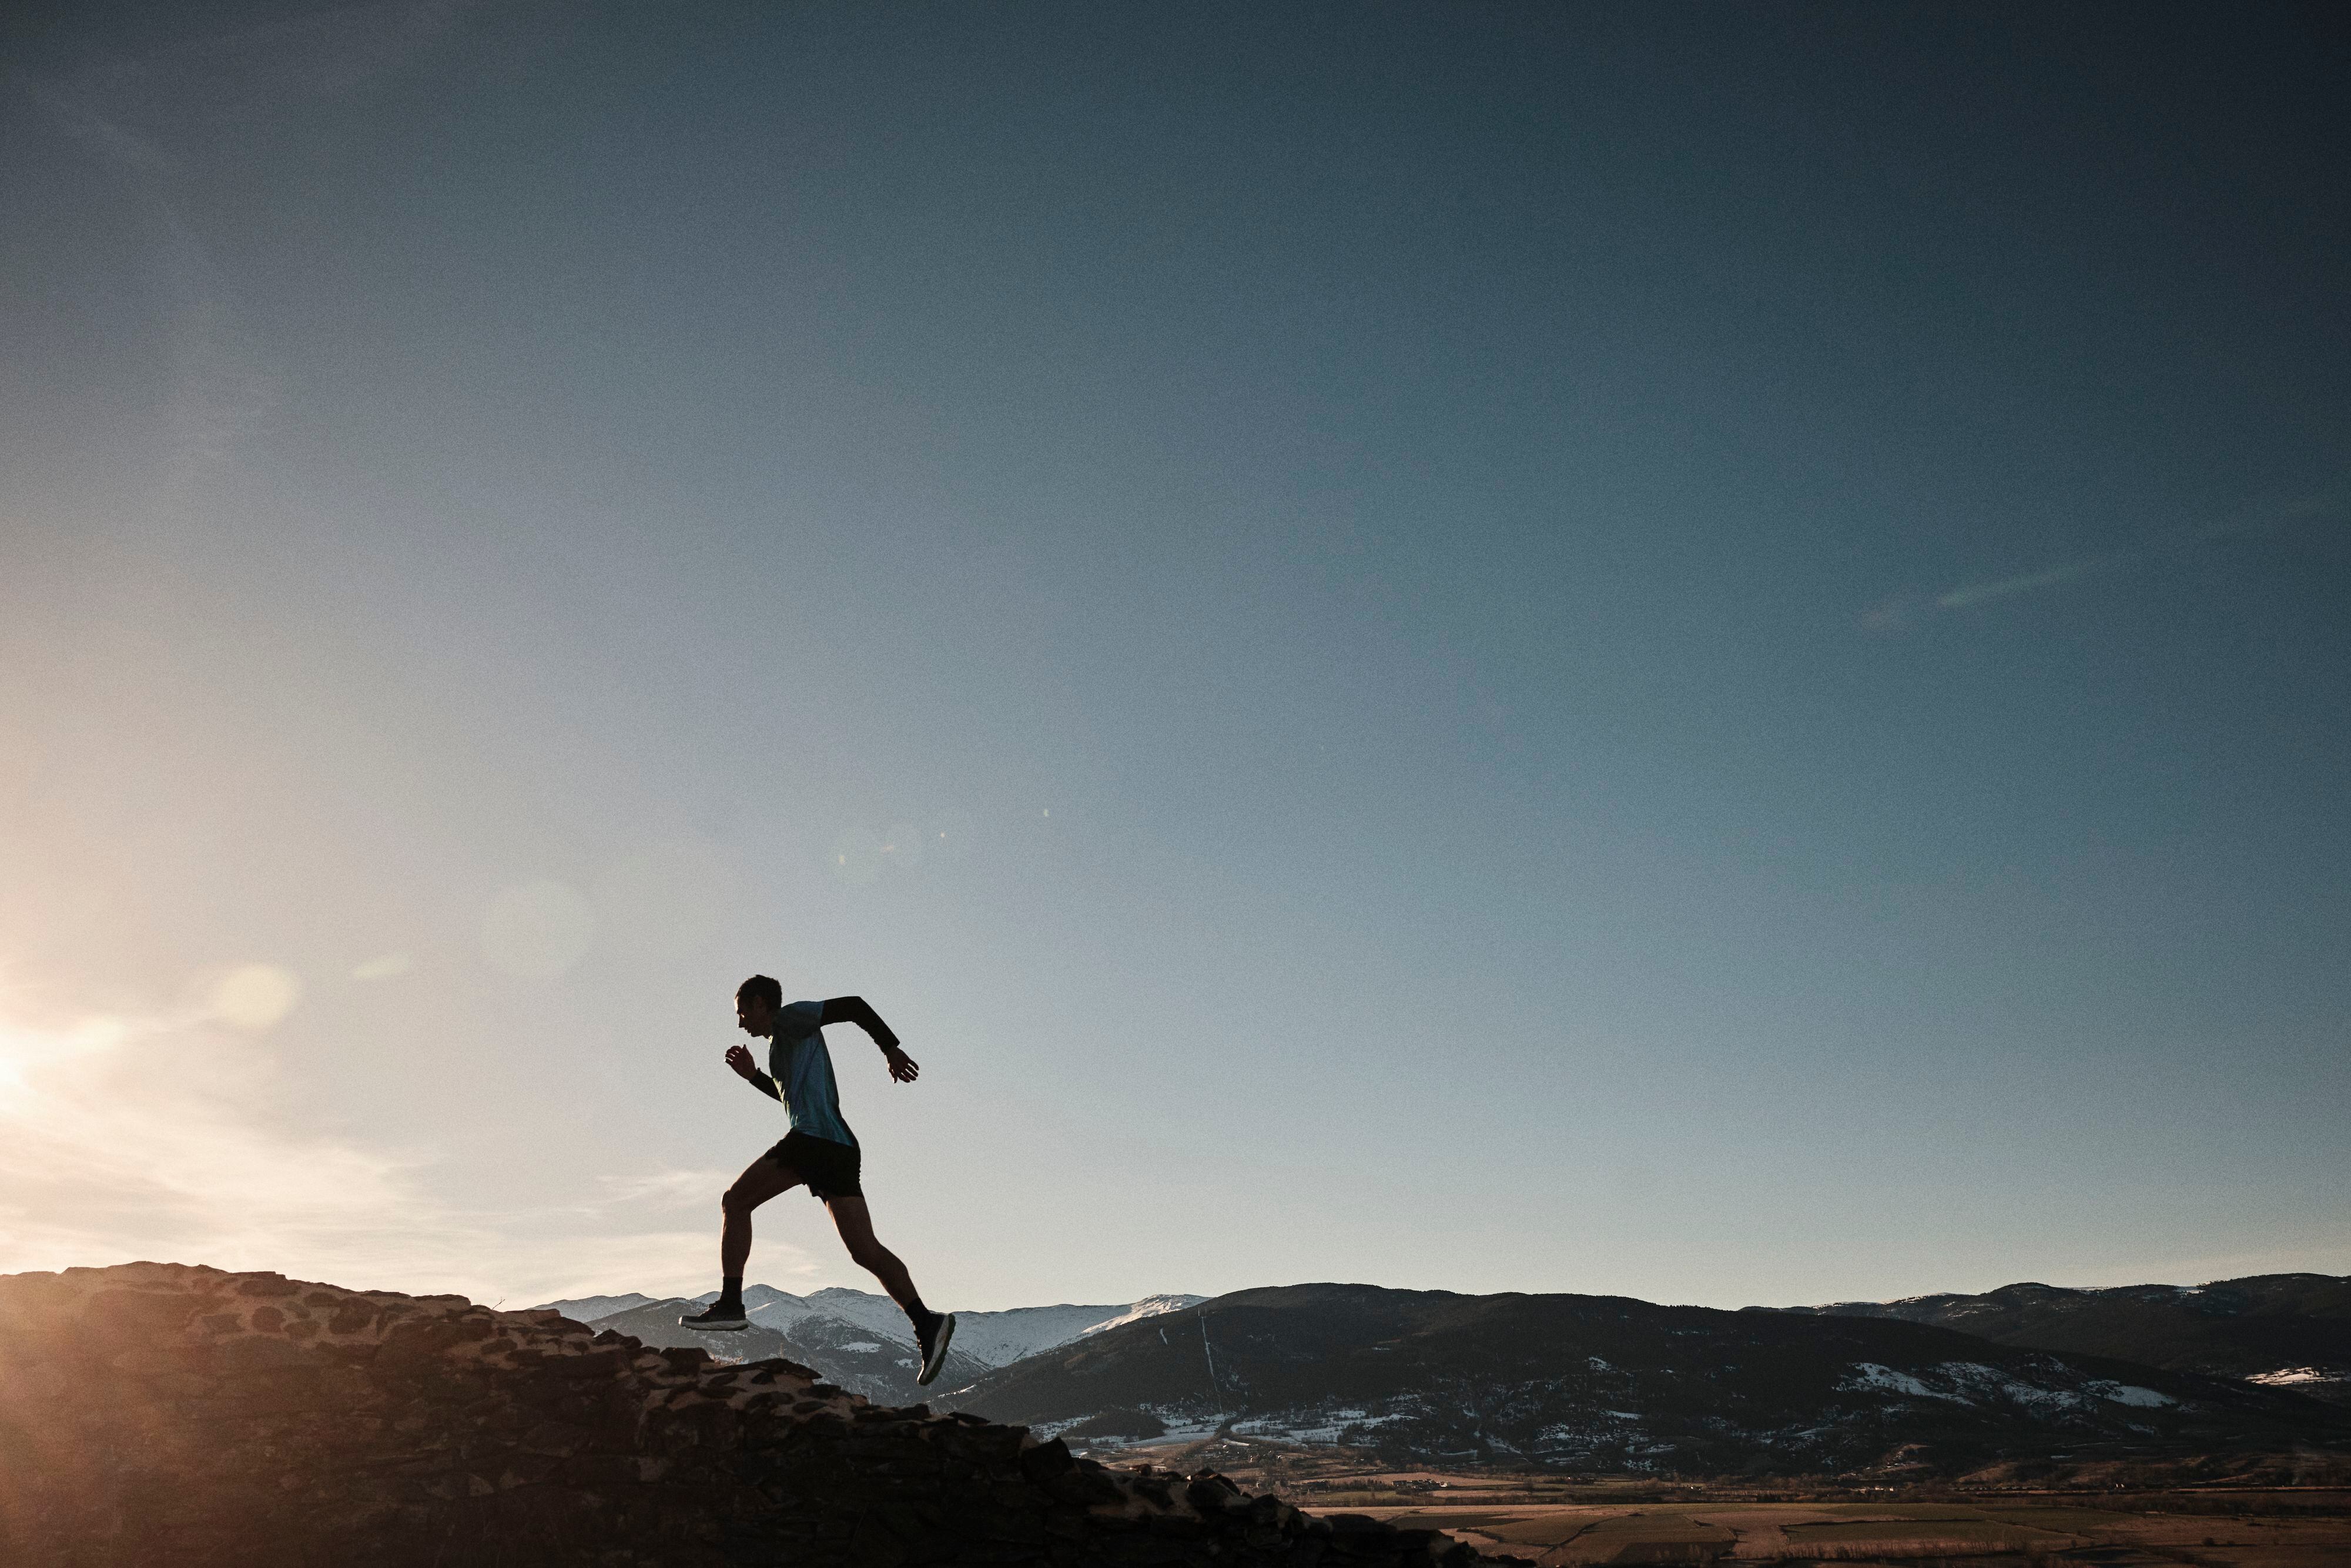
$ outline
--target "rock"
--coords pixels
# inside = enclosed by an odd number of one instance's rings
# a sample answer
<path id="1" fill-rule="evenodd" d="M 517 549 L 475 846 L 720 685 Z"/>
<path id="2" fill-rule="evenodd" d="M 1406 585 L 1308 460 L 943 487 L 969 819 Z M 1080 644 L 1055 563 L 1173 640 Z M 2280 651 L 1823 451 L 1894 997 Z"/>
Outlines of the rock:
<path id="1" fill-rule="evenodd" d="M 0 1277 L 0 1558 L 11 1568 L 270 1563 L 293 1568 L 597 1564 L 603 1568 L 716 1568 L 723 1564 L 1155 1564 L 1307 1568 L 1321 1562 L 1471 1564 L 1477 1553 L 1436 1531 L 1401 1531 L 1358 1515 L 1328 1525 L 1219 1476 L 1117 1471 L 1072 1456 L 1063 1443 L 968 1415 L 877 1407 L 787 1360 L 724 1366 L 699 1350 L 648 1350 L 632 1337 L 589 1331 L 550 1311 L 496 1312 L 454 1296 L 411 1297 L 196 1267 L 144 1264 Z"/>

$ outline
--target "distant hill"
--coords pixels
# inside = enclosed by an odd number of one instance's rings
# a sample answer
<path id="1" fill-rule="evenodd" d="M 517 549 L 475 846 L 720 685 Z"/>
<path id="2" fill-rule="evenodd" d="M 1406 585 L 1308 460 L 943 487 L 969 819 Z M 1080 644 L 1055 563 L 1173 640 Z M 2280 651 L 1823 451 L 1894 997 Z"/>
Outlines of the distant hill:
<path id="1" fill-rule="evenodd" d="M 1980 1294 L 1941 1293 L 1885 1302 L 1847 1302 L 1783 1309 L 1752 1309 L 1847 1317 L 1890 1318 L 1959 1330 L 2006 1345 L 2116 1357 L 2171 1370 L 2244 1380 L 2351 1406 L 2351 1277 L 2297 1273 L 2246 1277 L 2195 1286 L 2151 1285 L 2079 1289 L 2022 1282 Z"/>
<path id="2" fill-rule="evenodd" d="M 672 1299 L 597 1319 L 590 1326 L 627 1335 L 653 1347 L 700 1349 L 725 1361 L 757 1361 L 779 1357 L 809 1366 L 833 1385 L 878 1403 L 909 1406 L 922 1401 L 926 1391 L 915 1384 L 916 1356 L 904 1333 L 893 1337 L 830 1315 L 807 1314 L 780 1330 L 754 1319 L 751 1326 L 742 1331 L 710 1333 L 685 1329 L 676 1322 L 680 1314 L 697 1311 L 704 1302 Z M 987 1375 L 989 1367 L 952 1349 L 941 1377 L 950 1384 Z"/>
<path id="3" fill-rule="evenodd" d="M 2267 1389 L 2097 1357 L 2005 1346 L 1948 1329 L 1885 1317 L 1663 1307 L 1625 1298 L 1509 1294 L 1484 1296 L 1323 1284 L 1243 1291 L 1112 1329 L 1014 1364 L 932 1402 L 1061 1434 L 1074 1441 L 1230 1435 L 1370 1446 L 1400 1460 L 1465 1458 L 1681 1474 L 1782 1473 L 1902 1468 L 1945 1473 L 2029 1456 L 2266 1449 L 2351 1441 L 2351 1415 Z"/>
<path id="4" fill-rule="evenodd" d="M 549 1301 L 531 1310 L 539 1311 L 552 1310 L 575 1322 L 586 1323 L 611 1314 L 653 1303 L 656 1299 L 636 1292 L 627 1294 L 594 1296 Z"/>
<path id="5" fill-rule="evenodd" d="M 716 1297 L 657 1301 L 637 1294 L 547 1303 L 573 1321 L 630 1335 L 651 1346 L 699 1348 L 726 1360 L 752 1360 L 781 1356 L 809 1366 L 842 1389 L 879 1402 L 912 1405 L 930 1393 L 913 1382 L 918 1364 L 910 1326 L 897 1306 L 884 1295 L 831 1287 L 803 1297 L 760 1284 L 745 1288 L 747 1312 L 752 1326 L 741 1332 L 705 1333 L 682 1328 L 676 1321 Z M 958 1327 L 937 1387 L 960 1386 L 1015 1360 L 1115 1326 L 1197 1304 L 1198 1296 L 1164 1295 L 1122 1304 L 1048 1306 L 958 1313 Z M 594 1317 L 582 1316 L 580 1310 L 611 1302 L 630 1303 Z"/>

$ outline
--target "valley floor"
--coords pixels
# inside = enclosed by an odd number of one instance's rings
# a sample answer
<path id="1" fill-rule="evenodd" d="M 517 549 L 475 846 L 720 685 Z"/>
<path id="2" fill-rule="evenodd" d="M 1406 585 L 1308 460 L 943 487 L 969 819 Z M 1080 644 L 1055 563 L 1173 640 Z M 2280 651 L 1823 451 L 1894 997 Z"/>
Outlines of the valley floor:
<path id="1" fill-rule="evenodd" d="M 1357 1510 L 1407 1527 L 1440 1528 L 1484 1551 L 1526 1557 L 1546 1567 L 1627 1563 L 1748 1563 L 1966 1564 L 1970 1568 L 2056 1568 L 2058 1564 L 2098 1564 L 2102 1568 L 2156 1568 L 2186 1563 L 2210 1568 L 2331 1568 L 2351 1561 L 2351 1498 L 2335 1497 L 2330 1513 L 2263 1516 L 2258 1497 L 2240 1495 L 2213 1512 L 2175 1512 L 2176 1500 L 2100 1500 L 2053 1499 L 2010 1502 L 1843 1502 L 1476 1505 L 1447 1503 Z"/>
<path id="2" fill-rule="evenodd" d="M 1439 1528 L 1487 1552 L 1510 1554 L 1552 1568 L 1612 1563 L 1831 1563 L 1886 1568 L 2337 1568 L 2351 1563 L 2351 1490 L 2295 1486 L 2032 1489 L 2015 1486 L 1691 1486 L 1644 1479 L 1383 1469 L 1367 1456 L 1207 1441 L 1102 1455 L 1116 1463 L 1179 1472 L 1214 1467 L 1251 1490 L 1271 1490 L 1315 1513 L 1362 1513 L 1410 1528 Z"/>

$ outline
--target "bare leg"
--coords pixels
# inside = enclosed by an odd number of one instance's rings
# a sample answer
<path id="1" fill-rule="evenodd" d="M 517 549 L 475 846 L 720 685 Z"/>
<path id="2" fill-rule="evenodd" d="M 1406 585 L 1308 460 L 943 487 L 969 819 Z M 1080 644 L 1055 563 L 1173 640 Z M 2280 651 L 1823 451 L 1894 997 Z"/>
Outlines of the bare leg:
<path id="1" fill-rule="evenodd" d="M 875 1238 L 866 1200 L 862 1196 L 827 1198 L 827 1207 L 853 1260 L 874 1275 L 895 1303 L 913 1316 L 921 1301 L 904 1264 Z"/>
<path id="2" fill-rule="evenodd" d="M 724 1218 L 721 1243 L 722 1275 L 738 1277 L 744 1272 L 752 1244 L 752 1211 L 763 1202 L 799 1184 L 801 1178 L 796 1172 L 763 1155 L 748 1166 L 721 1197 Z"/>

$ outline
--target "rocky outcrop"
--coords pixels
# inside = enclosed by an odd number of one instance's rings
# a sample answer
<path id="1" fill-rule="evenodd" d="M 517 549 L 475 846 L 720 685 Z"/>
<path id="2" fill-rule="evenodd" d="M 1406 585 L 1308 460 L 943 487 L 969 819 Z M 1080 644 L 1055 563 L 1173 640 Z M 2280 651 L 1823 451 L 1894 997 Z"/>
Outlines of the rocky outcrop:
<path id="1" fill-rule="evenodd" d="M 175 1563 L 611 1565 L 1019 1563 L 1081 1564 L 1469 1564 L 1476 1555 L 1438 1532 L 1394 1530 L 1364 1518 L 1314 1519 L 1209 1473 L 1187 1478 L 1103 1469 L 1018 1427 L 868 1404 L 787 1360 L 722 1365 L 697 1349 L 660 1350 L 543 1312 L 498 1312 L 453 1296 L 413 1297 L 186 1266 L 142 1264 L 0 1278 L 0 1561 L 13 1565 Z"/>

